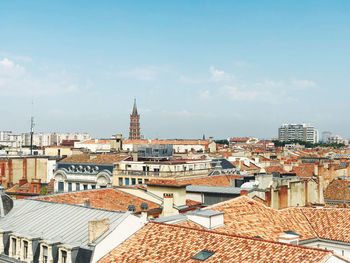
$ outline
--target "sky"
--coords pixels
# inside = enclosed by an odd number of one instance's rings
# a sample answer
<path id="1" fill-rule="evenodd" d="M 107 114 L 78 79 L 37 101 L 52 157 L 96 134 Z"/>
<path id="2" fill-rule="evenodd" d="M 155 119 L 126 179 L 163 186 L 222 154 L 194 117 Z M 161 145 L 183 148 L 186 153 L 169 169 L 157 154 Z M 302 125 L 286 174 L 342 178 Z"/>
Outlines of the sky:
<path id="1" fill-rule="evenodd" d="M 129 118 L 135 97 L 141 118 L 141 133 L 147 138 L 200 138 L 204 135 L 218 138 L 252 136 L 262 138 L 276 137 L 278 128 L 283 123 L 311 123 L 321 132 L 326 130 L 350 139 L 349 104 L 350 88 L 350 0 L 270 1 L 265 0 L 247 1 L 193 0 L 163 1 L 68 1 L 63 0 L 37 1 L 1 0 L 0 5 L 0 130 L 11 130 L 16 133 L 28 132 L 30 128 L 30 115 L 35 115 L 35 132 L 88 132 L 94 137 L 107 138 L 119 132 L 128 138 Z"/>

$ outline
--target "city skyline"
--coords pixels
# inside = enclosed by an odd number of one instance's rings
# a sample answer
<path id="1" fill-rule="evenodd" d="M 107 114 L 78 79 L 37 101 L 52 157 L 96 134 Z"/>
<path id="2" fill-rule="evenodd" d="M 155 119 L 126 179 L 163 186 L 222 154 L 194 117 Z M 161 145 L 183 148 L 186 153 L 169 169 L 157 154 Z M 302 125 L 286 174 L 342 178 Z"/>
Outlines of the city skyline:
<path id="1" fill-rule="evenodd" d="M 36 132 L 88 132 L 94 137 L 109 137 L 117 132 L 127 136 L 132 102 L 136 97 L 141 118 L 141 133 L 147 138 L 201 138 L 203 134 L 217 138 L 225 138 L 233 136 L 252 136 L 262 138 L 277 137 L 277 129 L 283 123 L 312 123 L 320 132 L 329 130 L 348 139 L 350 127 L 346 119 L 350 61 L 347 50 L 350 40 L 347 30 L 350 19 L 348 15 L 350 4 L 345 1 L 335 1 L 331 4 L 321 1 L 278 3 L 266 1 L 262 3 L 258 1 L 249 3 L 224 1 L 217 2 L 209 1 L 199 5 L 182 1 L 175 4 L 161 2 L 132 4 L 126 3 L 101 3 L 97 6 L 91 2 L 50 1 L 22 2 L 21 9 L 14 1 L 1 1 L 0 6 L 1 41 L 0 52 L 0 81 L 2 121 L 2 130 L 12 130 L 16 133 L 29 131 L 31 114 L 36 118 Z"/>

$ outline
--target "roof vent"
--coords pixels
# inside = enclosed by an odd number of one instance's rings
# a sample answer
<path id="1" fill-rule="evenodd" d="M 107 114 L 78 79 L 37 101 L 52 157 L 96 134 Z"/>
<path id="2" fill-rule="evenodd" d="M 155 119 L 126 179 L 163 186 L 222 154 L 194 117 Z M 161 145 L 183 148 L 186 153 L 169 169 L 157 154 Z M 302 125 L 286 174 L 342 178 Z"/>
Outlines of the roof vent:
<path id="1" fill-rule="evenodd" d="M 143 210 L 144 211 L 148 209 L 148 204 L 146 203 L 141 203 L 140 207 L 142 211 Z"/>
<path id="2" fill-rule="evenodd" d="M 131 204 L 128 206 L 128 211 L 133 212 L 137 209 L 136 208 L 135 205 Z"/>
<path id="3" fill-rule="evenodd" d="M 192 257 L 192 259 L 201 260 L 199 261 L 204 261 L 208 259 L 210 257 L 216 253 L 213 251 L 205 250 L 201 250 L 201 251 L 196 254 L 196 255 Z"/>

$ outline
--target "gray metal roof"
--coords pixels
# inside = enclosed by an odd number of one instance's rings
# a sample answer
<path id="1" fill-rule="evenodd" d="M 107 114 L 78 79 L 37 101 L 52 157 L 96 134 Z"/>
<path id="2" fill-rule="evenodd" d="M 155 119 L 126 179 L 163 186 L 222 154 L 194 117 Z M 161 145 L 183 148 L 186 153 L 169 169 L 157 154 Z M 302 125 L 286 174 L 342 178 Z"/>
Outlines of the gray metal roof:
<path id="1" fill-rule="evenodd" d="M 195 215 L 205 217 L 210 217 L 212 216 L 224 214 L 223 212 L 216 211 L 208 209 L 206 210 L 197 210 L 192 212 L 186 213 L 190 215 Z"/>
<path id="2" fill-rule="evenodd" d="M 175 221 L 180 220 L 184 219 L 182 220 L 186 219 L 186 215 L 184 214 L 176 214 L 178 215 L 169 216 L 155 219 L 154 221 L 157 222 L 162 222 Z"/>
<path id="3" fill-rule="evenodd" d="M 109 218 L 110 222 L 110 231 L 112 230 L 130 214 L 126 213 L 105 210 L 75 205 L 50 202 L 37 200 L 23 199 L 21 200 L 15 200 L 13 209 L 4 217 L 0 218 L 0 230 L 7 231 L 11 231 L 18 235 L 22 235 L 29 238 L 38 238 L 52 242 L 55 241 L 72 246 L 78 246 L 88 248 L 88 221 Z M 105 234 L 109 233 L 108 230 Z"/>
<path id="4" fill-rule="evenodd" d="M 238 187 L 225 187 L 209 186 L 191 185 L 187 186 L 186 187 L 186 191 L 189 192 L 211 193 L 232 194 L 240 194 L 241 189 Z"/>

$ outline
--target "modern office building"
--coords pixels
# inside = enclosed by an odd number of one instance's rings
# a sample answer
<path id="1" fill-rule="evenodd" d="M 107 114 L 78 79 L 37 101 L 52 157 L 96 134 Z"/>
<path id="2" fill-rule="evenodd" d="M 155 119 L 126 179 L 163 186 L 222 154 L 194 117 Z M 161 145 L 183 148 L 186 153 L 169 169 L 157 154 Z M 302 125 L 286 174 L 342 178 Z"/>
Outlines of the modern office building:
<path id="1" fill-rule="evenodd" d="M 317 143 L 319 139 L 318 132 L 314 127 L 308 124 L 282 124 L 282 125 L 278 130 L 278 137 L 279 141 L 283 141 L 286 142 L 290 141 L 297 140 L 314 143 Z"/>

